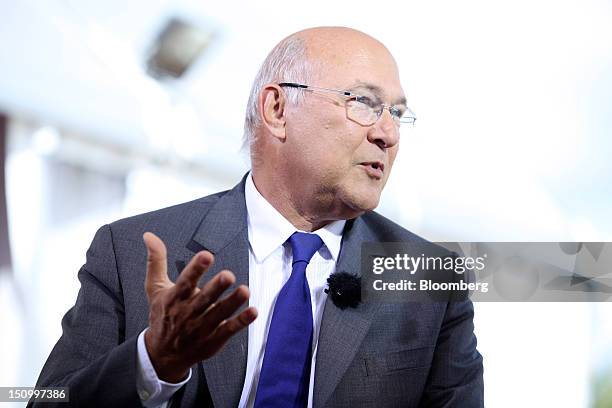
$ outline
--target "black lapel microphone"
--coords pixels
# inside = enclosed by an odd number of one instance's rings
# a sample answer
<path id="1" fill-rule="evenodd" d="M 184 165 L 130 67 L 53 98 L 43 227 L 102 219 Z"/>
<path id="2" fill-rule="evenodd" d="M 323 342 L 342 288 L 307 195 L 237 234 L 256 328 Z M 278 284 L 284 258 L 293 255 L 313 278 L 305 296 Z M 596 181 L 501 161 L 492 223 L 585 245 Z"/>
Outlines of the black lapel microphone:
<path id="1" fill-rule="evenodd" d="M 343 310 L 349 307 L 356 308 L 361 301 L 361 277 L 345 272 L 335 272 L 327 278 L 328 288 L 324 290 L 330 297 L 335 306 Z"/>

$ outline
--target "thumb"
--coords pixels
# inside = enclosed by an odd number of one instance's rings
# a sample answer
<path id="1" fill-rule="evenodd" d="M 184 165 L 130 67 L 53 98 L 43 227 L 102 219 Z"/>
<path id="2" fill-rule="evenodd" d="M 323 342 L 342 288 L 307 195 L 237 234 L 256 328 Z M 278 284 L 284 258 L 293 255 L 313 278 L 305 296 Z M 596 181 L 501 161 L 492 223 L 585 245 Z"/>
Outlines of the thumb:
<path id="1" fill-rule="evenodd" d="M 162 240 L 154 234 L 150 232 L 145 232 L 143 238 L 147 251 L 147 266 L 145 282 L 145 288 L 149 301 L 153 298 L 158 291 L 169 287 L 173 285 L 168 276 L 167 271 L 167 254 L 166 247 Z"/>

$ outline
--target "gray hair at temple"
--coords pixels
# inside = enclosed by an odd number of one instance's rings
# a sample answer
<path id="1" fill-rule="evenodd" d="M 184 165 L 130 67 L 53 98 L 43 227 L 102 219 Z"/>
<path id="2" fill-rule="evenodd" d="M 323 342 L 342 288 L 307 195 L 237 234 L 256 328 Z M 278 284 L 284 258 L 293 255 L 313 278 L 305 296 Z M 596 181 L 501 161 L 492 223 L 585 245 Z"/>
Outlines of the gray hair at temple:
<path id="1" fill-rule="evenodd" d="M 258 101 L 259 95 L 265 85 L 269 83 L 292 82 L 309 84 L 313 76 L 314 64 L 308 60 L 305 41 L 297 35 L 291 35 L 280 42 L 267 56 L 254 80 L 248 101 L 244 126 L 243 149 L 248 149 L 253 152 L 252 148 L 256 138 L 256 131 L 261 124 L 261 119 L 258 108 Z M 303 93 L 298 89 L 288 88 L 283 88 L 289 102 L 293 104 L 299 104 L 303 99 Z"/>

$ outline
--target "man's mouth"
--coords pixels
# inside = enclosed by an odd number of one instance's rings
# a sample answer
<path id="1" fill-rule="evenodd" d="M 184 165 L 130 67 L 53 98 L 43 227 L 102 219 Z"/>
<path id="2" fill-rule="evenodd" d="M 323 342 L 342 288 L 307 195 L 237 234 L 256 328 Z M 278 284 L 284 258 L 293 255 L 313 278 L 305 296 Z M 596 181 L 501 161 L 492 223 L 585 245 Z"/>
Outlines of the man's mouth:
<path id="1" fill-rule="evenodd" d="M 384 165 L 382 162 L 378 161 L 374 161 L 370 162 L 364 162 L 359 164 L 365 169 L 369 176 L 373 177 L 377 179 L 381 179 L 383 177 L 384 173 Z"/>

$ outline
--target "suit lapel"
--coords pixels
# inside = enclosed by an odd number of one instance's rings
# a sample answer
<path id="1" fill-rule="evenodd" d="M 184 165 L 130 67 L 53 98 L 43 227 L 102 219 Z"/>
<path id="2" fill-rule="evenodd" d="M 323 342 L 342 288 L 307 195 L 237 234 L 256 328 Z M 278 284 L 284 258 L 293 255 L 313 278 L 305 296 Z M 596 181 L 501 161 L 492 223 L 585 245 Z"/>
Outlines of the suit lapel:
<path id="1" fill-rule="evenodd" d="M 244 193 L 245 176 L 239 184 L 220 198 L 205 216 L 187 247 L 193 254 L 201 250 L 205 249 L 213 253 L 215 257 L 214 264 L 202 279 L 201 284 L 207 283 L 215 274 L 224 269 L 232 271 L 236 277 L 235 287 L 243 284 L 248 286 L 249 261 L 248 256 L 247 214 Z M 248 331 L 244 329 L 231 338 L 218 354 L 207 360 L 201 362 L 205 375 L 207 384 L 215 406 L 238 406 L 245 379 L 247 357 Z"/>
<path id="2" fill-rule="evenodd" d="M 340 381 L 346 370 L 353 360 L 356 352 L 369 329 L 372 317 L 378 309 L 378 303 L 360 303 L 357 308 L 349 308 L 342 310 L 335 306 L 328 296 L 324 309 L 318 343 L 315 372 L 315 378 L 313 398 L 313 408 L 323 407 Z M 348 222 L 344 233 L 340 255 L 336 267 L 337 272 L 346 272 L 360 275 L 360 264 L 361 244 L 369 238 L 366 227 L 359 217 L 353 221 Z"/>

